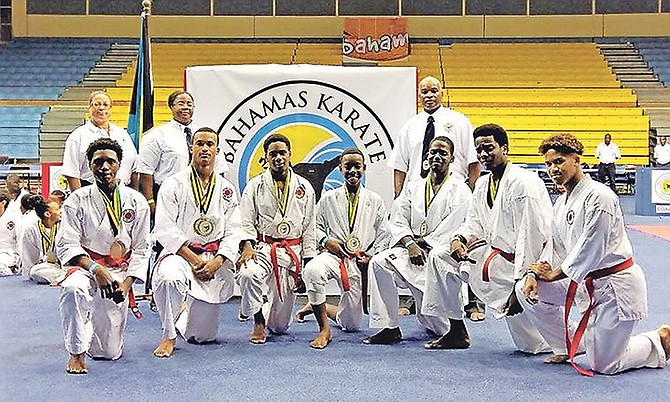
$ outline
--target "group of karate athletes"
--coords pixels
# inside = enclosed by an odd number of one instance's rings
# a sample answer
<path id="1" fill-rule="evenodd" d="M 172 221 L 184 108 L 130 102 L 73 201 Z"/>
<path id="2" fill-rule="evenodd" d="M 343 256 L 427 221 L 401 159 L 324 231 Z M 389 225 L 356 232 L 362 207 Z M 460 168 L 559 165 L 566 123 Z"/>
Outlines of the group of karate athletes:
<path id="1" fill-rule="evenodd" d="M 345 181 L 341 187 L 324 192 L 317 205 L 313 187 L 291 169 L 291 142 L 282 133 L 273 133 L 262 142 L 267 170 L 249 181 L 241 196 L 217 168 L 218 134 L 210 128 L 189 129 L 194 105 L 190 93 L 176 92 L 167 100 L 175 118 L 171 123 L 190 143 L 190 163 L 160 182 L 160 191 L 150 192 L 153 182 L 140 183 L 142 194 L 124 185 L 118 174 L 127 150 L 108 135 L 91 141 L 84 152 L 93 183 L 75 190 L 63 204 L 60 223 L 45 254 L 54 253 L 67 271 L 57 279 L 62 289 L 60 309 L 66 348 L 70 355 L 65 371 L 75 374 L 88 372 L 84 357 L 116 359 L 121 356 L 126 318 L 134 281 L 146 281 L 151 250 L 150 229 L 153 214 L 153 237 L 164 247 L 154 262 L 151 283 L 162 327 L 162 340 L 153 352 L 158 357 L 172 356 L 178 333 L 192 343 L 212 342 L 218 334 L 220 306 L 232 297 L 236 282 L 241 292 L 240 316 L 254 319 L 250 343 L 265 344 L 268 334 L 283 335 L 292 323 L 295 293 L 306 292 L 308 304 L 295 315 L 300 321 L 313 312 L 320 329 L 310 345 L 318 350 L 327 347 L 332 338 L 329 319 L 345 331 L 360 331 L 364 312 L 369 313 L 369 326 L 382 330 L 364 339 L 363 344 L 392 344 L 402 341 L 398 320 L 398 287 L 409 289 L 416 302 L 417 319 L 436 339 L 424 345 L 426 349 L 469 349 L 471 341 L 463 319 L 463 284 L 467 282 L 496 318 L 504 318 L 517 349 L 530 354 L 553 352 L 547 363 L 571 362 L 579 372 L 612 374 L 638 367 L 664 367 L 670 353 L 670 325 L 631 337 L 636 322 L 647 315 L 645 276 L 634 262 L 617 196 L 582 172 L 579 161 L 584 147 L 574 136 L 563 134 L 544 139 L 539 148 L 553 182 L 566 190 L 553 205 L 540 177 L 509 162 L 507 132 L 491 123 L 472 129 L 467 118 L 441 105 L 441 83 L 430 76 L 418 85 L 423 110 L 404 126 L 392 155 L 397 195 L 389 214 L 380 195 L 364 187 L 365 155 L 358 149 L 344 150 L 338 167 Z M 109 96 L 97 94 L 91 98 L 91 120 L 112 107 Z M 337 306 L 326 303 L 326 284 L 333 279 L 342 293 Z M 424 127 L 433 125 L 431 139 L 415 138 L 413 125 Z M 583 312 L 579 323 L 572 322 L 569 310 L 575 302 Z M 585 352 L 587 369 L 576 364 L 572 358 Z M 490 173 L 479 178 L 478 162 Z M 150 131 L 145 141 L 157 141 Z"/>

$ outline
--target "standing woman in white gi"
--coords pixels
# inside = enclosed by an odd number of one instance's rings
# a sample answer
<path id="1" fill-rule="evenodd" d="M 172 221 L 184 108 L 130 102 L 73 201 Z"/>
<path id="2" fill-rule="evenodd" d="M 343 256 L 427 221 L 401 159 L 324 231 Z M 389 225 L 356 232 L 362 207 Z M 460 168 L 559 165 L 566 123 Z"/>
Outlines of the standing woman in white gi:
<path id="1" fill-rule="evenodd" d="M 123 335 L 127 317 L 129 293 L 135 280 L 144 281 L 150 252 L 149 241 L 149 208 L 145 198 L 138 192 L 121 184 L 116 177 L 123 155 L 122 147 L 114 139 L 100 138 L 91 143 L 85 153 L 95 180 L 95 185 L 87 186 L 74 191 L 63 204 L 61 224 L 56 237 L 56 252 L 59 260 L 69 266 L 67 277 L 61 284 L 62 290 L 59 307 L 66 349 L 71 354 L 65 370 L 72 374 L 84 374 L 89 372 L 85 362 L 84 352 L 94 358 L 115 360 L 121 356 L 123 347 Z"/>
<path id="2" fill-rule="evenodd" d="M 328 318 L 336 322 L 345 331 L 359 331 L 363 317 L 364 305 L 363 293 L 368 291 L 361 286 L 366 283 L 362 276 L 367 276 L 367 266 L 371 256 L 387 248 L 390 235 L 388 225 L 387 210 L 380 195 L 364 187 L 361 182 L 365 173 L 366 166 L 363 153 L 357 149 L 347 149 L 341 155 L 339 168 L 345 180 L 345 184 L 337 189 L 330 190 L 323 194 L 317 206 L 317 234 L 324 251 L 313 259 L 305 266 L 304 275 L 309 303 L 295 315 L 299 320 L 308 314 L 314 312 L 319 328 L 319 334 L 309 343 L 313 348 L 324 349 L 332 339 Z M 335 279 L 340 287 L 341 295 L 339 306 L 326 304 L 326 285 L 330 279 Z"/>
<path id="3" fill-rule="evenodd" d="M 254 326 L 250 342 L 256 344 L 266 343 L 266 326 L 273 334 L 282 334 L 287 331 L 293 316 L 292 311 L 296 292 L 305 291 L 299 269 L 316 255 L 315 194 L 309 182 L 292 171 L 290 163 L 291 152 L 289 138 L 279 133 L 273 133 L 264 140 L 263 147 L 268 168 L 265 172 L 249 181 L 242 195 L 240 205 L 241 223 L 241 254 L 236 264 L 240 270 L 238 279 L 242 295 L 241 314 L 254 317 Z M 264 305 L 263 294 L 268 287 L 268 303 Z"/>
<path id="4" fill-rule="evenodd" d="M 163 340 L 154 351 L 156 357 L 170 357 L 173 352 L 178 331 L 186 340 L 198 343 L 214 341 L 218 332 L 221 304 L 229 300 L 234 290 L 234 262 L 238 254 L 240 221 L 237 195 L 232 184 L 216 173 L 215 168 L 218 151 L 218 134 L 210 128 L 204 127 L 194 132 L 193 139 L 191 167 L 168 178 L 163 182 L 156 206 L 155 236 L 164 248 L 158 260 L 153 277 L 154 294 L 163 329 Z M 186 309 L 181 307 L 186 301 Z"/>
<path id="5" fill-rule="evenodd" d="M 645 276 L 640 266 L 632 261 L 633 250 L 625 231 L 624 221 L 617 196 L 604 185 L 593 180 L 582 172 L 579 156 L 583 154 L 583 145 L 573 135 L 561 134 L 545 139 L 540 146 L 549 175 L 556 184 L 564 187 L 566 191 L 555 202 L 550 259 L 531 266 L 534 273 L 525 289 L 526 298 L 539 291 L 539 299 L 543 299 L 542 287 L 538 289 L 534 275 L 541 281 L 552 282 L 568 277 L 571 281 L 565 301 L 568 312 L 572 306 L 578 286 L 584 285 L 591 301 L 573 338 L 566 337 L 570 360 L 577 371 L 585 375 L 593 375 L 591 370 L 605 374 L 615 374 L 626 370 L 645 367 L 656 368 L 664 367 L 670 355 L 670 326 L 664 324 L 656 330 L 631 336 L 637 322 L 647 317 L 647 293 Z M 573 359 L 579 349 L 581 336 L 590 370 L 576 365 Z"/>
<path id="6" fill-rule="evenodd" d="M 444 245 L 464 220 L 471 196 L 470 188 L 462 181 L 449 174 L 449 166 L 453 159 L 454 144 L 448 137 L 438 136 L 429 143 L 428 156 L 430 174 L 425 180 L 408 183 L 402 193 L 394 202 L 390 226 L 391 240 L 390 244 L 396 246 L 372 257 L 369 270 L 370 292 L 370 328 L 384 328 L 376 334 L 364 339 L 363 344 L 393 344 L 401 341 L 402 337 L 398 322 L 398 286 L 410 290 L 417 306 L 417 318 L 422 326 L 440 336 L 449 333 L 451 325 L 449 318 L 445 315 L 430 315 L 424 314 L 422 301 L 426 287 L 426 273 L 432 263 L 447 264 L 441 260 L 430 258 L 429 253 L 433 248 Z M 454 290 L 460 312 L 460 293 L 461 285 L 460 280 L 456 285 Z"/>

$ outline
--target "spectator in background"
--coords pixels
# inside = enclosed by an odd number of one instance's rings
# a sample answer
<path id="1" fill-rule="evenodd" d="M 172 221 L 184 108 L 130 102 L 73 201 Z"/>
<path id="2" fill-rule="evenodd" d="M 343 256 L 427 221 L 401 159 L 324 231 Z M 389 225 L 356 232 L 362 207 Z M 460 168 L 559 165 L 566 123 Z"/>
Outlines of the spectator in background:
<path id="1" fill-rule="evenodd" d="M 657 166 L 666 167 L 670 166 L 670 144 L 667 143 L 667 137 L 663 136 L 658 137 L 658 142 L 654 149 L 654 158 Z"/>
<path id="2" fill-rule="evenodd" d="M 110 123 L 112 112 L 112 99 L 105 91 L 93 91 L 89 98 L 89 111 L 90 119 L 84 124 L 73 131 L 66 140 L 63 158 L 62 174 L 66 177 L 69 187 L 73 191 L 83 186 L 92 184 L 94 180 L 92 172 L 86 159 L 86 151 L 90 143 L 99 138 L 110 138 L 118 142 L 123 150 L 124 157 L 116 177 L 126 184 L 130 183 L 137 152 L 132 140 L 125 129 Z"/>
<path id="3" fill-rule="evenodd" d="M 5 208 L 13 212 L 19 212 L 21 200 L 23 196 L 29 194 L 27 190 L 23 188 L 20 177 L 16 173 L 12 173 L 7 175 L 6 182 L 6 187 L 8 200 L 8 204 Z"/>
<path id="4" fill-rule="evenodd" d="M 604 137 L 604 141 L 597 146 L 595 156 L 599 160 L 598 173 L 598 179 L 600 182 L 608 184 L 611 189 L 617 194 L 615 178 L 616 168 L 615 163 L 617 159 L 621 157 L 621 154 L 619 148 L 615 143 L 611 142 L 611 136 L 608 132 Z"/>

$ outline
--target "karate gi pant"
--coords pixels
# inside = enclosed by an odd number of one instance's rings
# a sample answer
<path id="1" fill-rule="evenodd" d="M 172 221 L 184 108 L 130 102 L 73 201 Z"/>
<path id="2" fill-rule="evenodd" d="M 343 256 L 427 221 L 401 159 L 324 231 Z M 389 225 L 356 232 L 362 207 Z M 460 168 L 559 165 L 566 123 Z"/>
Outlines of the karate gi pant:
<path id="1" fill-rule="evenodd" d="M 360 331 L 363 315 L 361 274 L 354 260 L 348 260 L 345 265 L 349 280 L 350 287 L 348 291 L 344 290 L 342 281 L 340 265 L 340 258 L 328 252 L 324 252 L 313 258 L 305 267 L 303 273 L 303 279 L 306 285 L 308 300 L 311 305 L 318 305 L 326 302 L 326 285 L 331 280 L 336 280 L 341 290 L 341 295 L 335 322 L 345 331 L 352 332 Z"/>
<path id="2" fill-rule="evenodd" d="M 109 299 L 103 299 L 92 275 L 86 271 L 78 269 L 66 278 L 61 284 L 62 289 L 59 308 L 66 350 L 71 354 L 76 355 L 87 352 L 92 358 L 98 358 L 115 360 L 121 357 L 124 343 L 124 332 L 126 324 L 128 308 L 128 298 L 118 305 Z M 124 278 L 115 274 L 111 274 L 115 280 L 122 282 Z"/>
<path id="3" fill-rule="evenodd" d="M 429 258 L 425 266 L 417 266 L 410 263 L 408 251 L 401 247 L 396 247 L 373 256 L 369 264 L 370 324 L 371 328 L 398 328 L 398 310 L 399 304 L 398 287 L 409 289 L 415 300 L 417 318 L 420 324 L 438 336 L 446 334 L 450 328 L 448 316 L 428 316 L 422 310 L 423 300 L 426 283 L 426 272 L 432 268 L 426 266 L 433 263 L 434 259 Z"/>
<path id="4" fill-rule="evenodd" d="M 296 297 L 290 289 L 295 285 L 292 274 L 287 268 L 294 269 L 293 262 L 284 249 L 278 247 L 277 254 L 279 281 L 281 296 L 277 287 L 270 256 L 270 244 L 260 243 L 256 247 L 256 261 L 252 260 L 247 261 L 241 268 L 237 278 L 241 294 L 241 314 L 251 317 L 262 309 L 265 319 L 267 329 L 276 334 L 283 334 L 287 332 L 293 317 L 293 307 Z M 268 303 L 264 303 L 263 295 L 267 292 Z"/>
<path id="5" fill-rule="evenodd" d="M 160 260 L 154 270 L 152 280 L 152 286 L 156 303 L 161 321 L 163 339 L 176 339 L 178 331 L 188 341 L 193 341 L 199 343 L 215 341 L 219 328 L 221 304 L 229 300 L 233 293 L 234 283 L 234 277 L 232 271 L 232 262 L 226 260 L 216 273 L 214 278 L 208 282 L 197 282 L 192 273 L 192 267 L 185 259 L 177 255 L 168 255 Z"/>
<path id="6" fill-rule="evenodd" d="M 65 274 L 65 272 L 59 264 L 45 262 L 43 263 L 39 263 L 30 268 L 28 276 L 32 280 L 39 284 L 50 284 L 55 282 Z"/>
<path id="7" fill-rule="evenodd" d="M 13 250 L 0 250 L 0 277 L 5 276 L 9 276 L 14 275 L 14 270 L 16 266 L 16 259 Z"/>
<path id="8" fill-rule="evenodd" d="M 462 274 L 459 272 L 456 264 L 449 264 L 445 262 L 445 258 L 451 258 L 447 255 L 442 255 L 446 249 L 441 249 L 441 251 L 432 250 L 428 256 L 429 262 L 426 266 L 425 290 L 423 300 L 421 307 L 421 312 L 425 315 L 433 317 L 445 317 L 456 320 L 463 320 L 464 312 L 463 285 Z"/>

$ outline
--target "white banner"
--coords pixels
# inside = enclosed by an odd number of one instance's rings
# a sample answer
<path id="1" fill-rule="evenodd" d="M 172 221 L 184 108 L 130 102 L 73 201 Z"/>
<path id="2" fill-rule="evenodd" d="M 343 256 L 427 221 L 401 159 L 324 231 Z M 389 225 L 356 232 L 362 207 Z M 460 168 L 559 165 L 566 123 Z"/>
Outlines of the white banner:
<path id="1" fill-rule="evenodd" d="M 329 189 L 337 187 L 344 181 L 337 167 L 337 158 L 345 148 L 360 148 L 366 156 L 367 171 L 366 186 L 382 195 L 389 206 L 393 198 L 393 174 L 386 164 L 398 132 L 405 121 L 416 113 L 416 69 L 412 67 L 349 67 L 302 65 L 245 65 L 241 66 L 203 66 L 186 68 L 186 87 L 196 101 L 194 120 L 197 125 L 211 127 L 219 132 L 220 157 L 224 157 L 231 167 L 227 176 L 242 191 L 249 179 L 264 171 L 262 141 L 271 133 L 280 132 L 291 139 L 292 162 L 295 171 L 310 180 L 319 195 L 320 188 Z"/>

